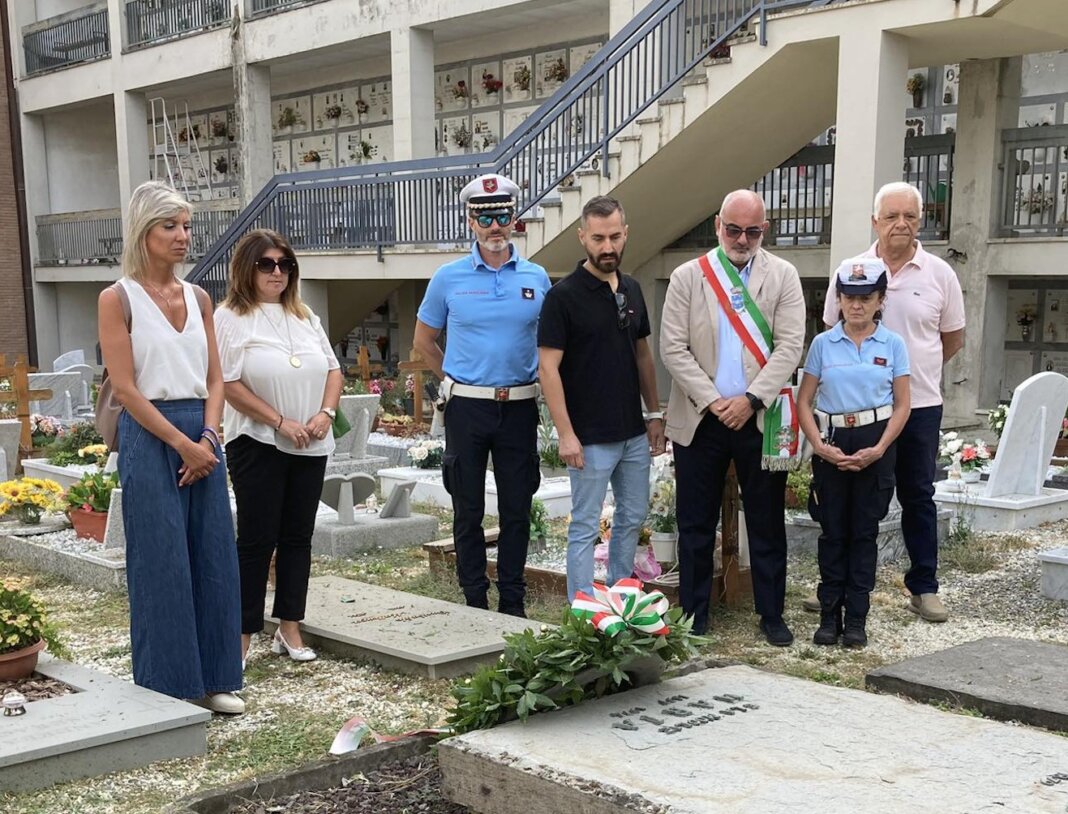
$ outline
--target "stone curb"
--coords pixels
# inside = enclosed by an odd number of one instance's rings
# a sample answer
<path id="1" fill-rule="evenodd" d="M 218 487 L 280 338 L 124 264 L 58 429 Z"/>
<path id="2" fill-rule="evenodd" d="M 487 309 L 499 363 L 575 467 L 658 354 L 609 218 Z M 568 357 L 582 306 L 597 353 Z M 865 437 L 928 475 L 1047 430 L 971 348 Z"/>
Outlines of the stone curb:
<path id="1" fill-rule="evenodd" d="M 163 810 L 163 814 L 227 814 L 234 805 L 251 800 L 266 801 L 304 791 L 331 788 L 341 785 L 342 779 L 363 772 L 370 771 L 387 762 L 405 759 L 428 751 L 436 741 L 433 737 L 425 736 L 372 745 L 349 755 L 316 762 L 261 778 L 229 785 L 185 797 Z"/>

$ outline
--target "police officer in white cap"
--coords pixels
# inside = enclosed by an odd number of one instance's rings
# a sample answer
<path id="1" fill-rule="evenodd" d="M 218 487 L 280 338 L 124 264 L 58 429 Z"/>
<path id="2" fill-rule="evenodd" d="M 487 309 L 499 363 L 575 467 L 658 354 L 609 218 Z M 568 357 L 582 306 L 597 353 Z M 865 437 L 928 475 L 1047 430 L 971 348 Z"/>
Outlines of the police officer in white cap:
<path id="1" fill-rule="evenodd" d="M 443 465 L 444 483 L 452 498 L 458 579 L 468 605 L 487 609 L 486 543 L 482 527 L 485 504 L 485 479 L 488 456 L 492 455 L 497 490 L 500 531 L 497 547 L 498 611 L 524 617 L 525 580 L 524 574 L 529 538 L 529 514 L 532 497 L 540 482 L 537 446 L 537 321 L 550 282 L 545 269 L 521 257 L 510 241 L 520 189 L 505 176 L 490 174 L 478 177 L 464 187 L 459 196 L 475 240 L 469 255 L 440 267 L 432 277 L 417 315 L 414 344 L 430 367 L 444 379 L 446 443 Z M 436 342 L 443 329 L 447 333 L 444 353 Z"/>
<path id="2" fill-rule="evenodd" d="M 817 592 L 821 607 L 821 623 L 812 640 L 818 645 L 835 645 L 840 639 L 845 646 L 862 647 L 867 643 L 865 622 L 875 581 L 878 525 L 885 516 L 893 493 L 897 438 L 910 414 L 909 362 L 904 339 L 881 324 L 888 275 L 884 262 L 876 257 L 859 257 L 844 261 L 836 271 L 836 294 L 839 305 L 839 320 L 832 328 L 816 337 L 810 347 L 797 400 L 799 424 L 814 449 L 809 509 L 822 528 L 817 547 L 821 581 Z"/>

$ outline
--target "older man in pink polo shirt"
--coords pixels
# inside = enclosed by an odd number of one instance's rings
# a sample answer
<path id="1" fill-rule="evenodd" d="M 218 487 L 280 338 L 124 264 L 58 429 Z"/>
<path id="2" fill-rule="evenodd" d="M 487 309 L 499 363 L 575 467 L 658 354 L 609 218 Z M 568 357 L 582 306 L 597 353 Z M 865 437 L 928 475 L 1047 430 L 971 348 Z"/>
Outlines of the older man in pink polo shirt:
<path id="1" fill-rule="evenodd" d="M 941 389 L 942 368 L 964 345 L 965 312 L 961 287 L 954 271 L 941 259 L 926 252 L 916 238 L 921 219 L 923 201 L 920 192 L 910 184 L 899 182 L 883 185 L 874 198 L 872 224 L 879 238 L 866 254 L 882 258 L 890 271 L 883 321 L 886 327 L 904 337 L 911 363 L 911 414 L 897 442 L 896 489 L 902 508 L 902 531 L 911 562 L 904 581 L 912 596 L 907 608 L 929 622 L 944 622 L 949 617 L 938 595 L 937 566 L 938 559 L 937 512 L 933 499 L 935 469 L 943 404 Z M 839 319 L 832 278 L 825 303 L 824 322 L 830 327 Z M 807 609 L 813 600 L 804 602 Z"/>

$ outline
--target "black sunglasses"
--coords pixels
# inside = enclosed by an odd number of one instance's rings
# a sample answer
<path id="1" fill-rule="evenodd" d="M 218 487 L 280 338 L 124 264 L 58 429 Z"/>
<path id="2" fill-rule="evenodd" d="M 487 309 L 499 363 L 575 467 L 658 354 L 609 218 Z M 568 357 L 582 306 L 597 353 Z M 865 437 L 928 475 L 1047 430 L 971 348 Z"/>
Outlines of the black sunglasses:
<path id="1" fill-rule="evenodd" d="M 501 227 L 506 226 L 513 221 L 514 215 L 509 213 L 502 213 L 497 215 L 481 214 L 474 218 L 481 228 L 490 228 L 495 221 Z"/>
<path id="2" fill-rule="evenodd" d="M 272 274 L 276 268 L 284 275 L 288 275 L 297 270 L 297 262 L 293 259 L 285 256 L 277 261 L 269 257 L 260 257 L 254 264 L 259 271 L 265 274 Z"/>
<path id="3" fill-rule="evenodd" d="M 763 227 L 757 226 L 743 228 L 733 224 L 725 224 L 724 229 L 727 236 L 735 240 L 744 233 L 749 241 L 756 241 L 763 235 L 764 231 Z"/>
<path id="4" fill-rule="evenodd" d="M 630 316 L 627 309 L 628 301 L 626 294 L 622 292 L 616 292 L 614 296 L 617 309 L 617 326 L 619 330 L 624 330 L 630 326 Z"/>

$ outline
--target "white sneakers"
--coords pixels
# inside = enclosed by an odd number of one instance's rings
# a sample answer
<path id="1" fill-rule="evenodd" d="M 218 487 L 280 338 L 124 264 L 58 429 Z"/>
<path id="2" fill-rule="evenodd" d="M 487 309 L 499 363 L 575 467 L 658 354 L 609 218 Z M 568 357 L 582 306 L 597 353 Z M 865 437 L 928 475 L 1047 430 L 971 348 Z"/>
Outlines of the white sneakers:
<path id="1" fill-rule="evenodd" d="M 245 702 L 236 694 L 228 692 L 221 692 L 208 695 L 199 700 L 191 701 L 192 703 L 218 713 L 232 715 L 239 715 L 245 712 Z"/>
<path id="2" fill-rule="evenodd" d="M 271 647 L 272 652 L 279 655 L 285 653 L 292 659 L 299 662 L 305 662 L 315 660 L 317 656 L 316 652 L 312 649 L 306 646 L 297 648 L 291 647 L 282 635 L 280 628 L 275 632 Z"/>

